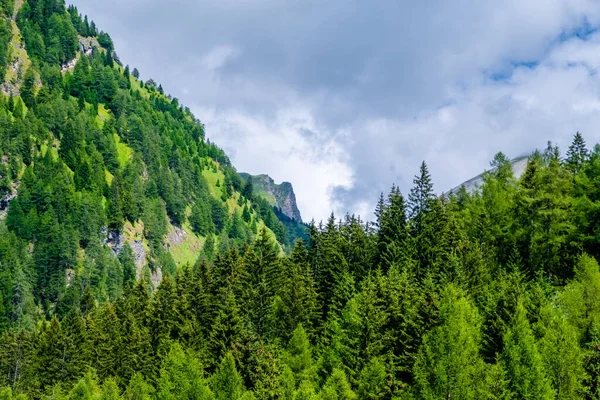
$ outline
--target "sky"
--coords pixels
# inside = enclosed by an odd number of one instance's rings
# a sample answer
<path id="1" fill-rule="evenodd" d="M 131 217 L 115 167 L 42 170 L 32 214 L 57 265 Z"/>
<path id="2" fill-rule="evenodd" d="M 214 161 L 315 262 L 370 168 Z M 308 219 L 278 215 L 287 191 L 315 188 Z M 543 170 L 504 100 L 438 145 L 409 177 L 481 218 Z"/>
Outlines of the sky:
<path id="1" fill-rule="evenodd" d="M 423 0 L 419 1 L 293 0 L 73 0 L 75 6 L 112 37 L 122 63 L 138 68 L 143 80 L 152 78 L 183 103 L 206 125 L 207 137 L 226 151 L 237 170 L 254 174 L 267 173 L 277 181 L 292 182 L 303 219 L 323 220 L 333 211 L 338 215 L 352 212 L 370 220 L 380 192 L 387 193 L 393 183 L 407 195 L 422 160 L 427 162 L 437 192 L 444 192 L 485 170 L 498 150 L 513 158 L 543 147 L 551 140 L 565 151 L 577 131 L 581 132 L 590 146 L 600 141 L 600 2 L 596 0 Z"/>

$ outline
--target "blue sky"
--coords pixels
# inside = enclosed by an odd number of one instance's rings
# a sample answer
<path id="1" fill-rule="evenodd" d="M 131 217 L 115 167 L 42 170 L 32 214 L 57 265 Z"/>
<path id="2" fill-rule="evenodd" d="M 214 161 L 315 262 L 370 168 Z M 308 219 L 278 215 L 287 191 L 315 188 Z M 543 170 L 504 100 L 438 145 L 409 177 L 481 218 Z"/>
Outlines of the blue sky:
<path id="1" fill-rule="evenodd" d="M 432 0 L 414 1 L 380 0 L 375 2 L 294 0 L 201 1 L 195 0 L 74 0 L 75 5 L 113 36 L 121 61 L 139 69 L 144 79 L 153 78 L 191 109 L 206 124 L 209 137 L 226 150 L 239 171 L 270 174 L 276 181 L 292 181 L 304 219 L 325 219 L 330 211 L 358 213 L 370 219 L 377 196 L 395 183 L 406 193 L 422 159 L 428 163 L 437 191 L 444 191 L 485 170 L 497 150 L 514 157 L 554 141 L 565 148 L 576 131 L 581 131 L 590 145 L 600 141 L 600 80 L 596 72 L 600 66 L 600 8 L 597 0 L 511 0 L 499 1 Z"/>

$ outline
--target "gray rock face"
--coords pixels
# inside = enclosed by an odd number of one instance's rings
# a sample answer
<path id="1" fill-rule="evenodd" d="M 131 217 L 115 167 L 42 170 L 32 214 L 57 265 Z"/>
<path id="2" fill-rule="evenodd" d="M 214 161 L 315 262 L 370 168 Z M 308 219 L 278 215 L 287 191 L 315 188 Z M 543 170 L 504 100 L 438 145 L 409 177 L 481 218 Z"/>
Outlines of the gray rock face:
<path id="1" fill-rule="evenodd" d="M 266 199 L 274 206 L 280 208 L 283 214 L 290 218 L 294 219 L 299 222 L 302 222 L 301 214 L 297 206 L 295 194 L 291 183 L 287 182 L 283 182 L 280 184 L 276 184 L 272 178 L 267 175 L 263 174 L 261 175 L 251 176 L 253 185 L 254 193 Z M 246 181 L 250 175 L 246 173 L 240 173 L 239 175 Z"/>
<path id="2" fill-rule="evenodd" d="M 448 194 L 456 193 L 463 185 L 468 193 L 472 193 L 474 192 L 483 185 L 483 173 L 475 177 L 468 180 L 459 185 L 448 192 Z M 519 179 L 525 171 L 530 156 L 523 156 L 512 160 L 511 162 L 513 171 L 513 174 L 516 179 Z"/>

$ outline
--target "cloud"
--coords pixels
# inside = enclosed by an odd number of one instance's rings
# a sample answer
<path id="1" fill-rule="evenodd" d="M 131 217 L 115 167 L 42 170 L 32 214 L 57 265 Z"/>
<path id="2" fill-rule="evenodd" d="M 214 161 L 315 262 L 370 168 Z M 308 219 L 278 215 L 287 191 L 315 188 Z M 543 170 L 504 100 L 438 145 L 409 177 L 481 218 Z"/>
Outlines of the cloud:
<path id="1" fill-rule="evenodd" d="M 220 45 L 216 46 L 202 58 L 203 64 L 206 69 L 211 70 L 217 70 L 223 67 L 231 60 L 239 56 L 239 49 L 232 46 Z"/>
<path id="2" fill-rule="evenodd" d="M 307 220 L 331 208 L 331 191 L 333 187 L 349 187 L 351 183 L 351 170 L 339 144 L 327 135 L 314 128 L 314 121 L 310 113 L 298 108 L 280 109 L 274 118 L 256 118 L 242 112 L 215 112 L 209 109 L 198 111 L 204 116 L 206 123 L 219 133 L 219 142 L 236 162 L 236 167 L 240 170 L 254 174 L 268 173 L 276 182 L 293 181 L 299 208 Z M 319 142 L 321 146 L 315 147 L 314 142 Z"/>
<path id="3" fill-rule="evenodd" d="M 428 0 L 417 2 L 386 0 L 376 2 L 296 0 L 212 1 L 175 0 L 167 4 L 158 0 L 75 0 L 75 4 L 112 35 L 122 60 L 139 68 L 145 78 L 152 77 L 187 105 L 206 123 L 209 136 L 227 150 L 238 169 L 254 173 L 269 173 L 277 180 L 292 181 L 304 217 L 325 218 L 332 209 L 339 213 L 354 212 L 370 217 L 377 195 L 396 182 L 406 193 L 422 159 L 428 162 L 438 191 L 444 191 L 481 172 L 498 150 L 514 156 L 544 145 L 548 139 L 566 145 L 574 131 L 581 130 L 591 143 L 599 139 L 597 132 L 600 87 L 597 72 L 600 61 L 600 40 L 594 30 L 600 25 L 600 8 L 595 0 L 512 0 L 500 1 Z"/>

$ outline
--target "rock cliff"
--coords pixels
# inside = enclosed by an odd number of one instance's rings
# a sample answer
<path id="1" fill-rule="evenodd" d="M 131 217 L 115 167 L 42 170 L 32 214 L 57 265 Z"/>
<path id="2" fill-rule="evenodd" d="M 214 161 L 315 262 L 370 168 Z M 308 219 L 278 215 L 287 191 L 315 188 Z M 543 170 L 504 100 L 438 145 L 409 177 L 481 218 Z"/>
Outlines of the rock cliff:
<path id="1" fill-rule="evenodd" d="M 272 178 L 267 175 L 251 175 L 245 173 L 238 174 L 246 181 L 250 175 L 251 176 L 254 192 L 255 193 L 269 201 L 274 207 L 281 209 L 282 213 L 298 222 L 302 222 L 301 214 L 297 206 L 295 194 L 291 183 L 287 182 L 283 182 L 280 184 L 276 184 Z"/>

